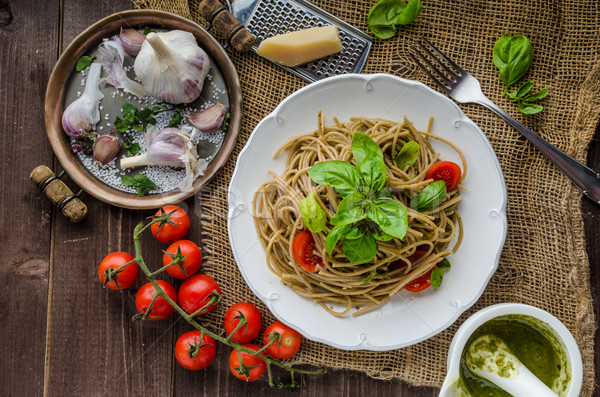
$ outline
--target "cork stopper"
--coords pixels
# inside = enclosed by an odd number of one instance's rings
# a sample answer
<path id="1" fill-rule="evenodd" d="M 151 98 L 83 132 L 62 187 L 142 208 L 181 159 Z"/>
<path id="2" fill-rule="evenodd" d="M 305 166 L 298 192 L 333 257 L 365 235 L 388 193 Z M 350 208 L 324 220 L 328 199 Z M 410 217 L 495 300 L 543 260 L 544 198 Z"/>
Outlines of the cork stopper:
<path id="1" fill-rule="evenodd" d="M 221 34 L 227 38 L 227 42 L 231 44 L 238 52 L 246 52 L 250 50 L 256 41 L 255 37 L 231 14 L 225 5 L 218 0 L 201 0 L 199 7 L 200 14 Z"/>
<path id="2" fill-rule="evenodd" d="M 87 215 L 87 206 L 67 187 L 63 181 L 58 178 L 50 168 L 44 165 L 40 165 L 33 170 L 30 175 L 30 180 L 43 191 L 46 197 L 50 200 L 52 204 L 58 207 L 66 218 L 71 222 L 75 223 L 80 221 Z"/>

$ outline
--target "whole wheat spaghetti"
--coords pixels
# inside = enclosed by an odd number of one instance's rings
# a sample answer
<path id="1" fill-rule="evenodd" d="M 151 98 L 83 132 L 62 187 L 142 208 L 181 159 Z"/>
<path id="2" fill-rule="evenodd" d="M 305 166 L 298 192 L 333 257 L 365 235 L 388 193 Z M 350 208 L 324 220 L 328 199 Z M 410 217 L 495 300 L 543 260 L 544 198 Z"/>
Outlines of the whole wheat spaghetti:
<path id="1" fill-rule="evenodd" d="M 319 113 L 318 130 L 291 139 L 275 153 L 275 157 L 288 150 L 286 168 L 280 176 L 271 172 L 273 180 L 262 185 L 255 194 L 253 202 L 255 225 L 265 250 L 269 269 L 298 294 L 312 299 L 333 315 L 344 315 L 355 308 L 354 316 L 373 310 L 400 291 L 406 284 L 424 275 L 458 248 L 462 239 L 461 220 L 456 208 L 461 198 L 458 188 L 448 193 L 442 203 L 432 210 L 419 212 L 410 207 L 411 199 L 433 181 L 425 179 L 426 171 L 440 158 L 428 141 L 434 139 L 444 142 L 457 152 L 462 160 L 463 179 L 467 169 L 464 157 L 458 148 L 450 142 L 430 133 L 431 121 L 426 132 L 417 131 L 405 117 L 402 123 L 380 119 L 354 118 L 341 124 L 336 118 L 333 126 L 325 126 L 323 118 Z M 371 262 L 362 264 L 350 263 L 338 245 L 330 256 L 325 248 L 325 240 L 332 227 L 328 222 L 326 231 L 312 234 L 315 241 L 315 252 L 324 262 L 316 272 L 305 271 L 295 261 L 292 252 L 292 243 L 295 236 L 306 228 L 299 211 L 300 202 L 313 191 L 319 204 L 325 211 L 329 220 L 333 217 L 342 198 L 332 187 L 314 183 L 306 172 L 318 161 L 341 160 L 356 164 L 351 151 L 351 145 L 354 131 L 361 131 L 371 137 L 381 148 L 387 169 L 386 184 L 394 199 L 404 204 L 408 213 L 408 230 L 404 238 L 377 242 L 378 252 Z M 398 169 L 395 159 L 402 146 L 410 141 L 418 142 L 421 150 L 413 166 Z"/>

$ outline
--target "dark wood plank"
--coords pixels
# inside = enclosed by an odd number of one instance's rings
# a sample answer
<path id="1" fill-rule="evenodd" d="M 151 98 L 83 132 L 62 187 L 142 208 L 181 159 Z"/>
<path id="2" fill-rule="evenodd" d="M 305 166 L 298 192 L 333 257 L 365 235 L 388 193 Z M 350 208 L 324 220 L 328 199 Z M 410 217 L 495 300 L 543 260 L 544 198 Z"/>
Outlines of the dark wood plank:
<path id="1" fill-rule="evenodd" d="M 41 395 L 43 390 L 49 260 L 50 244 L 51 206 L 40 191 L 29 180 L 29 174 L 34 167 L 42 163 L 52 166 L 52 154 L 45 134 L 43 115 L 45 86 L 57 53 L 59 22 L 59 0 L 43 2 L 24 0 L 20 1 L 0 1 L 0 88 L 0 157 L 3 165 L 0 170 L 0 177 L 3 187 L 0 191 L 0 239 L 2 246 L 0 253 L 0 277 L 2 284 L 0 291 L 0 351 L 4 352 L 0 365 L 0 383 L 3 395 Z"/>
<path id="2" fill-rule="evenodd" d="M 585 198 L 582 203 L 582 211 L 584 222 L 586 241 L 586 246 L 590 262 L 592 295 L 595 297 L 594 304 L 596 323 L 598 323 L 600 316 L 600 304 L 597 297 L 600 295 L 600 206 Z M 597 171 L 600 171 L 600 121 L 589 149 L 588 156 L 588 166 Z M 600 332 L 597 331 L 595 338 L 596 354 L 595 352 L 595 364 L 596 380 L 600 375 L 600 354 L 599 350 L 600 342 Z M 596 381 L 596 395 L 600 394 L 600 389 Z"/>

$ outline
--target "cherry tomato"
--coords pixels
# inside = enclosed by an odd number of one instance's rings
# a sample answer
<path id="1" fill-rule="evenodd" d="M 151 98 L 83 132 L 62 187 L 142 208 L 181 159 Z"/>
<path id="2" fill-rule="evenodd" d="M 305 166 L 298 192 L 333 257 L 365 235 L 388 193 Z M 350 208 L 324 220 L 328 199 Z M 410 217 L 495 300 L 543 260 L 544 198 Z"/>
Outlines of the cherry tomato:
<path id="1" fill-rule="evenodd" d="M 185 333 L 180 336 L 176 342 L 175 347 L 175 358 L 182 367 L 191 370 L 198 370 L 206 368 L 214 361 L 216 354 L 216 347 L 214 339 L 207 335 L 202 335 L 201 331 L 197 330 L 193 330 Z"/>
<path id="2" fill-rule="evenodd" d="M 138 276 L 139 271 L 138 264 L 134 262 L 119 270 L 116 270 L 134 259 L 130 254 L 123 252 L 115 252 L 109 254 L 104 258 L 99 266 L 98 272 L 100 279 L 104 286 L 114 290 L 122 290 L 131 287 L 135 282 Z"/>
<path id="3" fill-rule="evenodd" d="M 190 227 L 190 220 L 188 214 L 183 208 L 173 205 L 168 205 L 161 208 L 154 216 L 155 217 L 172 213 L 170 220 L 173 224 L 158 222 L 151 225 L 151 230 L 154 237 L 163 243 L 169 244 L 181 239 L 186 235 Z"/>
<path id="4" fill-rule="evenodd" d="M 446 186 L 448 192 L 453 190 L 457 188 L 460 182 L 462 173 L 460 167 L 456 163 L 449 161 L 439 161 L 441 162 L 434 163 L 429 169 L 426 174 L 426 179 L 432 179 L 436 181 L 443 180 Z"/>
<path id="5" fill-rule="evenodd" d="M 323 266 L 322 258 L 315 254 L 316 245 L 312 233 L 308 230 L 303 230 L 295 236 L 292 245 L 292 251 L 294 259 L 300 266 L 304 270 L 311 272 L 317 272 L 317 266 Z"/>
<path id="6" fill-rule="evenodd" d="M 148 282 L 139 289 L 136 295 L 136 306 L 139 313 L 145 313 L 156 295 L 156 290 L 154 286 L 151 282 Z M 163 296 L 159 296 L 154 302 L 147 318 L 151 320 L 160 320 L 169 316 L 173 313 L 174 309 Z M 173 301 L 177 302 L 177 294 L 173 286 L 165 280 L 156 280 L 160 287 Z"/>
<path id="7" fill-rule="evenodd" d="M 262 325 L 262 317 L 260 312 L 253 304 L 246 302 L 241 302 L 233 305 L 226 312 L 224 320 L 224 327 L 227 335 L 231 335 L 231 341 L 232 340 L 239 343 L 244 343 L 252 341 L 259 335 Z M 240 328 L 232 335 L 232 333 L 238 325 L 241 320 L 242 314 L 248 322 Z"/>
<path id="8" fill-rule="evenodd" d="M 419 292 L 424 290 L 431 286 L 431 282 L 430 278 L 433 268 L 423 275 L 411 281 L 404 286 L 405 289 L 411 292 Z M 412 263 L 416 262 L 422 257 L 427 254 L 427 250 L 419 248 L 417 248 L 407 259 Z M 407 264 L 400 260 L 395 264 L 399 267 L 405 267 Z M 438 266 L 434 266 L 435 269 Z"/>
<path id="9" fill-rule="evenodd" d="M 204 274 L 197 274 L 188 278 L 181 284 L 178 295 L 180 304 L 184 311 L 190 314 L 194 313 L 209 303 L 210 300 L 209 295 L 215 291 L 220 295 L 221 293 L 219 286 L 213 278 Z M 217 303 L 214 303 L 198 314 L 205 314 L 211 311 L 217 307 Z"/>
<path id="10" fill-rule="evenodd" d="M 233 350 L 229 358 L 229 367 L 234 376 L 247 382 L 251 382 L 260 378 L 266 370 L 267 366 L 265 361 L 246 352 L 242 351 L 238 352 L 237 350 Z M 258 345 L 250 343 L 240 345 L 252 350 L 257 351 L 261 348 Z M 241 359 L 248 372 L 243 374 L 243 370 L 240 366 L 240 356 L 241 354 Z M 266 357 L 263 351 L 259 355 Z"/>
<path id="11" fill-rule="evenodd" d="M 182 261 L 177 264 L 167 267 L 166 270 L 172 277 L 182 279 L 190 277 L 200 269 L 202 262 L 202 255 L 200 249 L 196 244 L 189 240 L 179 240 L 170 245 L 163 256 L 163 266 L 166 266 L 173 262 L 173 260 L 177 258 L 178 250 L 180 255 L 179 258 Z"/>
<path id="12" fill-rule="evenodd" d="M 274 332 L 276 332 L 281 336 L 281 340 L 276 340 L 271 346 L 267 347 L 266 352 L 274 358 L 281 359 L 288 359 L 295 355 L 299 350 L 301 343 L 301 337 L 300 333 L 279 321 L 276 321 L 267 327 L 263 336 L 263 345 L 267 345 Z"/>
<path id="13" fill-rule="evenodd" d="M 419 292 L 424 290 L 431 286 L 431 274 L 433 270 L 438 267 L 435 266 L 423 275 L 411 281 L 404 286 L 405 289 L 411 292 Z"/>

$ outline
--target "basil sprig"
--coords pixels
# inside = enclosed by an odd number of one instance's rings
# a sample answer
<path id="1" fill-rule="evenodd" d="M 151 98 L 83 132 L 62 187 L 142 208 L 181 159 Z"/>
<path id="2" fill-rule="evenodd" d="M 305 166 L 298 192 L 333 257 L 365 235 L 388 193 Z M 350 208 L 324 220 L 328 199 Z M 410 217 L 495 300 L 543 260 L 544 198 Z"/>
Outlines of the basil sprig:
<path id="1" fill-rule="evenodd" d="M 531 43 L 528 38 L 522 35 L 517 35 L 505 34 L 498 39 L 493 48 L 493 62 L 500 72 L 500 76 L 505 86 L 504 94 L 513 102 L 517 103 L 519 110 L 525 114 L 534 114 L 540 112 L 543 108 L 542 106 L 533 102 L 543 99 L 548 94 L 549 90 L 545 88 L 533 94 L 528 94 L 533 87 L 533 81 L 529 80 L 522 84 L 519 88 L 512 92 L 507 90 L 523 77 L 529 68 L 531 63 L 533 52 Z"/>
<path id="2" fill-rule="evenodd" d="M 352 165 L 348 162 L 336 160 L 319 162 L 308 170 L 308 174 L 315 183 L 329 185 L 338 191 L 342 198 L 335 215 L 329 221 L 334 226 L 326 237 L 325 246 L 330 255 L 341 238 L 343 253 L 351 263 L 366 263 L 373 259 L 377 252 L 377 241 L 388 241 L 395 237 L 402 240 L 408 229 L 407 209 L 402 204 L 394 199 L 385 187 L 386 179 L 386 168 L 380 146 L 367 135 L 357 131 L 353 137 L 351 149 L 357 165 Z"/>
<path id="3" fill-rule="evenodd" d="M 408 24 L 416 19 L 422 8 L 421 0 L 409 0 L 407 4 L 404 0 L 379 0 L 370 10 L 367 17 L 367 24 L 372 33 L 377 37 L 383 39 L 388 39 L 394 36 L 397 30 L 395 26 Z"/>

